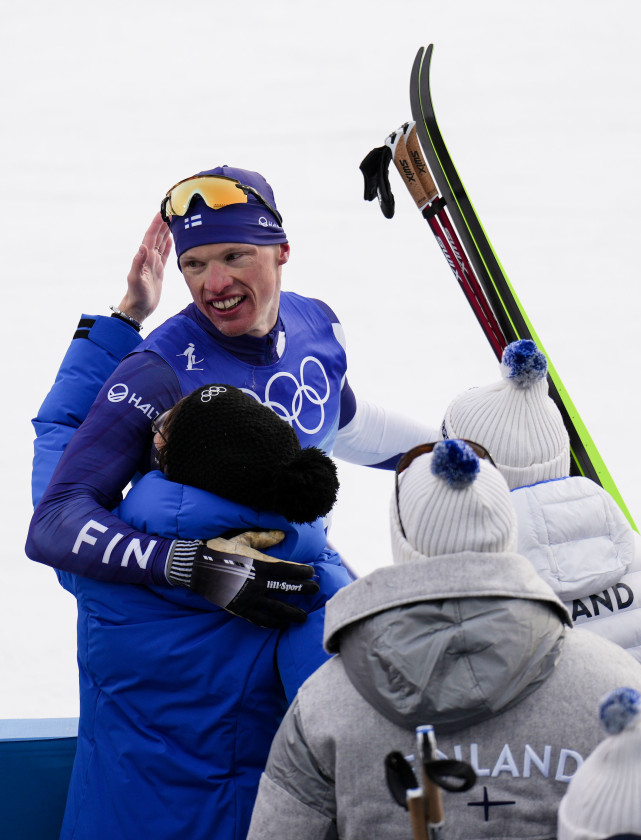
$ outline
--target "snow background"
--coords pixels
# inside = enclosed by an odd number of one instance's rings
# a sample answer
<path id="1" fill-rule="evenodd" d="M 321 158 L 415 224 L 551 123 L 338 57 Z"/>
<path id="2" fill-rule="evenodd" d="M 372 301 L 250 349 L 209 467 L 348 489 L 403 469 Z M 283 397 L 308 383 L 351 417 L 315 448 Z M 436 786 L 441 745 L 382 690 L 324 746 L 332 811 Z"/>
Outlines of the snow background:
<path id="1" fill-rule="evenodd" d="M 111 0 L 107 3 L 25 1 L 5 7 L 0 38 L 1 104 L 4 126 L 0 167 L 3 289 L 5 298 L 2 338 L 3 381 L 2 516 L 0 611 L 0 718 L 77 716 L 74 599 L 60 588 L 53 572 L 26 559 L 23 547 L 31 512 L 30 473 L 33 434 L 30 422 L 53 380 L 81 312 L 104 313 L 123 296 L 129 263 L 167 187 L 193 172 L 223 163 L 262 171 L 273 186 L 293 250 L 283 287 L 327 300 L 341 318 L 348 338 L 349 380 L 358 395 L 438 425 L 450 399 L 464 388 L 496 379 L 496 361 L 442 256 L 395 171 L 390 172 L 398 210 L 391 222 L 362 198 L 361 158 L 410 116 L 409 73 L 418 47 L 435 42 L 431 84 L 439 123 L 454 161 L 505 269 L 634 516 L 641 520 L 641 487 L 637 479 L 639 418 L 636 236 L 639 226 L 640 57 L 633 0 L 483 0 L 399 0 L 391 6 L 378 0 L 328 0 L 310 5 L 292 0 L 170 3 L 165 0 Z M 390 561 L 387 521 L 392 475 L 340 464 L 341 490 L 331 540 L 360 574 Z M 161 307 L 145 326 L 145 333 L 189 302 L 187 290 L 171 257 Z"/>

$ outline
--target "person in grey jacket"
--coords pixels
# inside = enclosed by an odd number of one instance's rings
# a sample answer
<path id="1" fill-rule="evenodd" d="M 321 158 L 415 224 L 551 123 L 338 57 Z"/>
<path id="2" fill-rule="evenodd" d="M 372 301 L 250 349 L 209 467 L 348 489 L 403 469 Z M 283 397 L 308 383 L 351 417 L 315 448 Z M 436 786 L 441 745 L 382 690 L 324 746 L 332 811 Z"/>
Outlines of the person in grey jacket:
<path id="1" fill-rule="evenodd" d="M 466 390 L 451 402 L 445 414 L 442 430 L 444 438 L 471 438 L 488 449 L 511 490 L 518 521 L 518 551 L 529 559 L 567 607 L 574 622 L 620 645 L 641 662 L 641 536 L 631 525 L 613 497 L 600 485 L 585 476 L 570 476 L 570 441 L 558 408 L 548 394 L 547 359 L 532 340 L 519 340 L 506 346 L 500 367 L 501 380 L 489 385 Z"/>
<path id="2" fill-rule="evenodd" d="M 493 838 L 516 840 L 556 838 L 556 809 L 576 769 L 602 737 L 592 711 L 604 691 L 624 684 L 641 688 L 641 666 L 619 647 L 584 630 L 572 629 L 567 609 L 524 557 L 516 553 L 516 519 L 506 482 L 489 460 L 480 459 L 466 442 L 451 440 L 416 447 L 400 459 L 391 513 L 393 565 L 380 568 L 337 593 L 327 604 L 324 641 L 327 650 L 337 654 L 303 684 L 276 734 L 260 787 L 247 839 L 316 840 L 371 838 L 390 840 L 411 836 L 407 814 L 395 804 L 386 786 L 384 760 L 390 751 L 413 752 L 416 726 L 433 724 L 441 756 L 470 762 L 478 776 L 476 786 L 464 793 L 443 793 L 446 840 Z"/>

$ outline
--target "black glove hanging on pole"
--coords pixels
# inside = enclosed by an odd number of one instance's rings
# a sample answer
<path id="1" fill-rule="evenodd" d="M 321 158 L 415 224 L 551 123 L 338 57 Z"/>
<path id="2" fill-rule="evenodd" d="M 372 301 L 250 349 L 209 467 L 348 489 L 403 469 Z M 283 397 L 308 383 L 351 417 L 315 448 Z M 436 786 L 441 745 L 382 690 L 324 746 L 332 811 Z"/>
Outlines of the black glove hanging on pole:
<path id="1" fill-rule="evenodd" d="M 284 532 L 276 530 L 264 532 L 245 532 L 230 540 L 218 537 L 208 541 L 176 540 L 169 555 L 166 576 L 171 584 L 186 587 L 226 610 L 259 626 L 270 628 L 285 628 L 291 623 L 305 623 L 307 616 L 306 611 L 278 599 L 279 593 L 314 594 L 320 588 L 313 579 L 314 568 L 310 565 L 280 560 L 263 554 L 259 549 L 266 549 L 280 542 L 284 537 Z"/>
<path id="2" fill-rule="evenodd" d="M 377 197 L 384 216 L 390 220 L 394 215 L 395 209 L 395 202 L 389 182 L 389 166 L 392 159 L 392 151 L 386 146 L 375 148 L 364 158 L 359 167 L 364 177 L 364 200 L 371 201 Z"/>

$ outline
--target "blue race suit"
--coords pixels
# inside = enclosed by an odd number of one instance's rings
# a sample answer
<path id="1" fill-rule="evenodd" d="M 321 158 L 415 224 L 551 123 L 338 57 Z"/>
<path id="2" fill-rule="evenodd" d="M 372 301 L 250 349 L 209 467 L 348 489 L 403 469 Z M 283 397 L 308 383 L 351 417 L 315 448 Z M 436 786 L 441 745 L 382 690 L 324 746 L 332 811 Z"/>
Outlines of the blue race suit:
<path id="1" fill-rule="evenodd" d="M 137 473 L 149 471 L 150 421 L 198 386 L 212 382 L 227 382 L 243 389 L 290 421 L 304 446 L 317 445 L 330 455 L 338 428 L 354 411 L 355 401 L 345 380 L 346 355 L 335 331 L 335 321 L 322 303 L 291 293 L 282 292 L 279 321 L 272 332 L 264 338 L 243 337 L 231 339 L 221 335 L 193 304 L 160 326 L 125 359 L 103 386 L 84 423 L 72 438 L 33 516 L 26 547 L 28 557 L 63 570 L 110 582 L 166 585 L 165 566 L 171 540 L 134 529 L 111 512 L 121 501 L 121 492 Z M 278 351 L 284 337 L 284 350 Z"/>

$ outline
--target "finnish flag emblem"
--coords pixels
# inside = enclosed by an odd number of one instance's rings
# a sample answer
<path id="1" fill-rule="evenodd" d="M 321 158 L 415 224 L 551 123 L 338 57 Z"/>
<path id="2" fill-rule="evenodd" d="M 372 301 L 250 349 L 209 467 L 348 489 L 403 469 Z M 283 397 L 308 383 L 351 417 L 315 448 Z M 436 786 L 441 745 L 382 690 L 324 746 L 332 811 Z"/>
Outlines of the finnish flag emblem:
<path id="1" fill-rule="evenodd" d="M 184 228 L 187 229 L 192 228 L 196 226 L 202 225 L 201 214 L 197 214 L 192 216 L 185 219 Z"/>

